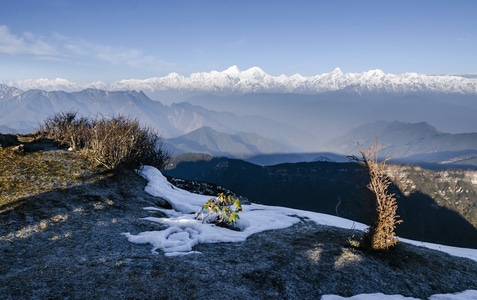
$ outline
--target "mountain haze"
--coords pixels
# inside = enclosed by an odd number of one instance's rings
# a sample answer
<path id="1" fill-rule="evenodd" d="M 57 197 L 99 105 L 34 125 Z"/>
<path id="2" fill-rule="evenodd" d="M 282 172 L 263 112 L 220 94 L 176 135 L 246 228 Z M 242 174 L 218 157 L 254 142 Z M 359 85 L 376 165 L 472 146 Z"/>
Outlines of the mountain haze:
<path id="1" fill-rule="evenodd" d="M 328 141 L 358 126 L 380 120 L 397 121 L 410 123 L 425 122 L 438 127 L 440 131 L 452 133 L 477 132 L 477 123 L 474 118 L 477 113 L 477 95 L 445 94 L 437 94 L 421 93 L 405 95 L 393 93 L 369 93 L 360 95 L 341 90 L 311 95 L 297 94 L 284 94 L 260 93 L 222 96 L 206 94 L 188 99 L 189 102 L 206 107 L 213 107 L 218 110 L 231 111 L 237 114 L 259 114 L 271 119 L 293 122 L 296 127 L 315 133 L 316 143 L 322 145 Z"/>
<path id="2" fill-rule="evenodd" d="M 362 147 L 366 148 L 378 139 L 380 143 L 384 145 L 384 150 L 391 153 L 395 157 L 403 157 L 425 152 L 454 151 L 468 149 L 477 149 L 477 133 L 470 133 L 452 134 L 440 132 L 434 127 L 425 122 L 413 123 L 378 121 L 355 128 L 344 135 L 333 140 L 333 143 L 329 145 L 339 152 L 350 152 L 356 148 L 356 142 L 360 143 Z M 354 140 L 355 146 L 349 143 Z"/>
<path id="3" fill-rule="evenodd" d="M 130 91 L 108 91 L 92 89 L 88 89 L 78 92 L 53 91 L 31 90 L 23 92 L 6 86 L 2 86 L 2 94 L 0 116 L 0 128 L 5 131 L 30 132 L 35 130 L 42 121 L 60 111 L 76 111 L 79 115 L 92 116 L 100 115 L 108 117 L 121 114 L 138 118 L 142 124 L 152 127 L 165 138 L 176 137 L 190 132 L 207 125 L 228 134 L 234 134 L 238 132 L 255 132 L 276 140 L 282 140 L 292 144 L 297 142 L 299 138 L 306 138 L 306 134 L 302 133 L 297 129 L 279 122 L 260 117 L 248 116 L 239 116 L 226 112 L 218 112 L 187 103 L 176 103 L 169 106 L 164 105 L 158 101 L 153 101 L 142 92 Z"/>
<path id="4" fill-rule="evenodd" d="M 145 125 L 152 127 L 166 139 L 173 139 L 170 144 L 178 143 L 178 138 L 206 126 L 221 136 L 220 141 L 229 145 L 214 145 L 201 142 L 198 134 L 181 137 L 189 141 L 187 147 L 174 147 L 180 154 L 184 151 L 202 151 L 209 154 L 262 155 L 277 151 L 304 153 L 332 152 L 348 156 L 358 141 L 364 144 L 378 136 L 390 148 L 393 158 L 439 152 L 460 152 L 476 149 L 472 133 L 477 131 L 477 78 L 471 76 L 429 75 L 410 73 L 395 75 L 376 70 L 360 73 L 343 73 L 339 68 L 329 73 L 308 77 L 297 74 L 290 76 L 270 76 L 257 67 L 242 71 L 234 66 L 222 72 L 194 73 L 187 77 L 174 73 L 165 77 L 140 80 L 123 80 L 112 83 L 97 82 L 81 85 L 63 79 L 10 81 L 0 86 L 0 129 L 5 132 L 31 132 L 46 118 L 57 112 L 72 110 L 87 116 L 96 115 L 111 116 L 120 114 L 136 117 Z M 440 133 L 438 137 L 427 136 L 418 144 L 412 135 L 419 132 L 418 125 L 424 122 Z M 409 125 L 393 129 L 389 128 L 366 132 L 364 124 L 383 121 Z M 260 140 L 261 145 L 253 145 L 248 141 L 241 141 L 236 151 L 229 151 L 237 136 L 244 133 L 248 135 L 255 134 L 254 143 Z M 262 148 L 267 143 L 268 150 Z M 20 87 L 29 89 L 24 92 Z M 452 160 L 455 156 L 445 157 Z"/>
<path id="5" fill-rule="evenodd" d="M 283 145 L 273 142 L 253 133 L 240 132 L 236 134 L 230 135 L 218 132 L 209 127 L 205 126 L 178 137 L 167 139 L 164 144 L 171 150 L 173 155 L 178 155 L 184 153 L 202 153 L 216 156 L 239 157 L 248 157 L 260 154 L 287 153 L 292 150 Z"/>

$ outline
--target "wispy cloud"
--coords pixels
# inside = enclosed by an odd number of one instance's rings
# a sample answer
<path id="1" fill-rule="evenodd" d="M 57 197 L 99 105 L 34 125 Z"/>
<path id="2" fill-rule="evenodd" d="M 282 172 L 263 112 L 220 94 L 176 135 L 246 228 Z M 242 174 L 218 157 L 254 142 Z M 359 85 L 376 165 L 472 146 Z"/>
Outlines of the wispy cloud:
<path id="1" fill-rule="evenodd" d="M 31 33 L 27 32 L 20 36 L 16 36 L 10 32 L 8 27 L 3 24 L 0 28 L 0 53 L 4 54 L 15 55 L 31 55 L 43 57 L 44 56 L 55 56 L 60 54 L 54 45 L 47 43 L 44 38 L 36 36 Z"/>
<path id="2" fill-rule="evenodd" d="M 89 64 L 99 60 L 110 64 L 119 65 L 123 64 L 135 69 L 160 70 L 171 65 L 151 55 L 146 55 L 140 50 L 132 48 L 116 47 L 91 43 L 82 39 L 74 38 L 58 34 L 54 34 L 48 37 L 37 36 L 28 32 L 18 35 L 12 34 L 7 26 L 3 25 L 0 28 L 0 54 L 15 55 L 26 55 L 42 60 L 49 59 L 69 61 L 76 64 Z"/>

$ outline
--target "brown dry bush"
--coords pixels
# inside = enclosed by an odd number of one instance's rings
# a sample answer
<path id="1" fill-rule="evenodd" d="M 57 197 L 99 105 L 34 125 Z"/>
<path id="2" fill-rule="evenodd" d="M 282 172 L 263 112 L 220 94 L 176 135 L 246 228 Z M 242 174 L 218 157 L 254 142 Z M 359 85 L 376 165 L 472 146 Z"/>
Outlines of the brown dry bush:
<path id="1" fill-rule="evenodd" d="M 110 169 L 115 169 L 119 167 L 136 168 L 142 164 L 146 164 L 161 167 L 168 156 L 166 152 L 162 149 L 159 136 L 153 132 L 151 128 L 142 128 L 137 119 L 133 119 L 128 117 L 119 116 L 111 119 L 95 119 L 92 124 L 91 137 L 88 141 L 85 148 L 89 156 L 93 157 L 97 162 Z"/>
<path id="2" fill-rule="evenodd" d="M 70 147 L 74 150 L 79 150 L 84 148 L 86 141 L 90 138 L 91 122 L 88 118 L 84 117 L 76 118 L 77 113 L 73 111 L 69 111 L 67 112 L 60 112 L 51 117 L 47 118 L 40 127 L 40 131 L 46 136 L 53 139 L 61 145 Z"/>
<path id="3" fill-rule="evenodd" d="M 141 127 L 138 119 L 122 116 L 120 115 L 112 118 L 98 117 L 91 119 L 84 117 L 76 118 L 76 112 L 61 112 L 49 118 L 40 126 L 40 130 L 44 136 L 51 138 L 62 145 L 70 147 L 74 150 L 78 150 L 90 160 L 112 170 L 122 168 L 137 168 L 143 165 L 151 165 L 160 169 L 169 157 L 169 153 L 165 150 L 160 136 L 148 127 Z"/>
<path id="4" fill-rule="evenodd" d="M 387 250 L 395 246 L 398 242 L 395 232 L 396 225 L 402 222 L 397 214 L 397 204 L 395 194 L 389 193 L 388 189 L 391 183 L 391 181 L 385 173 L 385 164 L 388 159 L 378 162 L 378 152 L 382 147 L 376 144 L 370 146 L 367 151 L 360 148 L 359 151 L 362 157 L 361 159 L 355 156 L 349 157 L 354 161 L 364 166 L 366 170 L 369 182 L 367 188 L 371 193 L 374 198 L 373 205 L 375 206 L 373 218 L 367 233 L 363 239 L 363 247 L 378 251 L 383 250 Z"/>

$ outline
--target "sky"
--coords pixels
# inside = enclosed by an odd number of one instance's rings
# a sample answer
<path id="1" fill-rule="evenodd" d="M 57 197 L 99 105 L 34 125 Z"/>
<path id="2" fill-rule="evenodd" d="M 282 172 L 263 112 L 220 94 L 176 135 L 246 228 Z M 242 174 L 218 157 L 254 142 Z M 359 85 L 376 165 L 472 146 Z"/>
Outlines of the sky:
<path id="1" fill-rule="evenodd" d="M 186 76 L 198 72 L 222 71 L 234 65 L 243 70 L 256 66 L 273 76 L 298 74 L 309 76 L 330 72 L 338 66 L 344 73 L 358 73 L 379 68 L 387 73 L 400 74 L 411 72 L 427 74 L 477 74 L 477 1 L 471 0 L 344 0 L 328 1 L 306 0 L 289 1 L 281 0 L 121 0 L 109 1 L 87 0 L 16 0 L 2 2 L 0 13 L 0 80 L 10 80 L 48 78 L 61 78 L 83 83 L 99 80 L 109 82 L 124 79 L 142 79 L 165 76 L 173 72 Z"/>
<path id="2" fill-rule="evenodd" d="M 163 209 L 155 207 L 146 207 L 145 210 L 160 210 L 167 216 L 163 218 L 149 217 L 143 219 L 164 225 L 166 229 L 159 231 L 147 231 L 136 234 L 124 233 L 123 235 L 132 243 L 153 245 L 152 251 L 165 256 L 196 255 L 201 253 L 193 250 L 194 246 L 200 243 L 243 242 L 252 234 L 268 230 L 287 228 L 299 222 L 301 218 L 306 218 L 318 224 L 349 229 L 365 230 L 367 226 L 353 221 L 329 215 L 283 207 L 259 205 L 259 204 L 242 205 L 243 211 L 239 213 L 240 218 L 235 225 L 240 231 L 231 230 L 226 228 L 213 225 L 194 218 L 195 214 L 211 196 L 199 195 L 172 186 L 157 168 L 149 166 L 144 166 L 140 173 L 148 182 L 145 191 L 154 196 L 163 198 L 172 205 L 172 209 Z M 446 252 L 452 255 L 468 258 L 477 261 L 477 250 L 453 247 L 404 239 L 399 239 L 403 242 Z M 351 299 L 355 300 L 386 299 L 400 300 L 407 299 L 417 299 L 396 295 L 385 295 L 377 293 L 356 295 L 350 298 L 345 298 L 334 295 L 326 295 L 321 298 L 325 300 Z M 435 300 L 477 299 L 477 290 L 469 290 L 467 291 L 458 291 L 454 294 L 433 295 L 428 299 Z"/>

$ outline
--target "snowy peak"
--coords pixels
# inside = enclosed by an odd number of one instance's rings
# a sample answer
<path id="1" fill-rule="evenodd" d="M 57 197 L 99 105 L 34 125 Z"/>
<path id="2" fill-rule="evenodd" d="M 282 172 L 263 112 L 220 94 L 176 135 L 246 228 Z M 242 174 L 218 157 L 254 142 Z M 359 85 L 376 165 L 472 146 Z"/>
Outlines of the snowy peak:
<path id="1" fill-rule="evenodd" d="M 336 68 L 330 73 L 333 74 L 335 76 L 343 76 L 344 74 L 341 70 L 341 69 L 337 67 L 338 68 Z"/>
<path id="2" fill-rule="evenodd" d="M 21 94 L 22 92 L 24 92 L 19 89 L 2 84 L 0 84 L 0 99 L 4 99 L 17 96 Z"/>
<path id="3" fill-rule="evenodd" d="M 308 77 L 297 74 L 290 76 L 283 75 L 277 76 L 271 76 L 258 67 L 253 67 L 243 71 L 235 65 L 223 71 L 217 71 L 193 73 L 189 76 L 184 76 L 177 73 L 171 73 L 164 77 L 157 77 L 145 79 L 126 79 L 110 83 L 97 81 L 86 84 L 80 84 L 59 78 L 53 79 L 40 79 L 0 81 L 0 84 L 24 90 L 31 89 L 77 91 L 92 88 L 108 90 L 132 90 L 150 92 L 179 91 L 184 92 L 230 94 L 237 93 L 241 94 L 250 93 L 290 93 L 313 94 L 331 91 L 344 90 L 358 94 L 382 92 L 403 94 L 420 92 L 429 93 L 444 93 L 477 94 L 477 78 L 452 75 L 428 75 L 413 73 L 406 73 L 399 75 L 386 73 L 379 69 L 358 73 L 343 73 L 340 68 L 336 68 L 331 72 Z M 6 89 L 0 85 L 1 90 Z"/>
<path id="4" fill-rule="evenodd" d="M 241 71 L 239 70 L 238 66 L 235 65 L 230 67 L 229 68 L 222 72 L 221 73 L 225 75 L 235 76 L 239 76 Z"/>
<path id="5" fill-rule="evenodd" d="M 244 74 L 246 76 L 250 75 L 254 77 L 261 77 L 268 76 L 263 70 L 257 67 L 253 67 L 241 73 Z"/>

